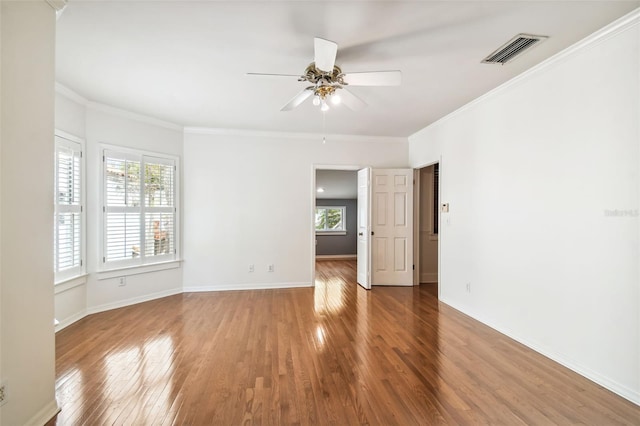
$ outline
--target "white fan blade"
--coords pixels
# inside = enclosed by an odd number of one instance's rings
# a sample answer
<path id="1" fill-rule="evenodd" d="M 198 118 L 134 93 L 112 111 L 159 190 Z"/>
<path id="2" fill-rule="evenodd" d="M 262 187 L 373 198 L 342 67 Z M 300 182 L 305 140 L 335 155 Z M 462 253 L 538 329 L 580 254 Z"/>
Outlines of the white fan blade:
<path id="1" fill-rule="evenodd" d="M 354 94 L 343 88 L 337 93 L 341 98 L 341 103 L 345 104 L 350 110 L 357 111 L 361 110 L 367 106 L 367 104 Z"/>
<path id="2" fill-rule="evenodd" d="M 364 72 L 348 73 L 343 77 L 346 84 L 353 86 L 397 86 L 401 84 L 402 76 L 401 71 L 377 71 L 373 72 Z"/>
<path id="3" fill-rule="evenodd" d="M 337 53 L 337 43 L 317 37 L 314 40 L 314 52 L 315 56 L 314 60 L 316 68 L 324 72 L 331 73 L 333 70 Z"/>
<path id="4" fill-rule="evenodd" d="M 298 106 L 310 96 L 312 95 L 313 91 L 306 88 L 300 92 L 293 98 L 283 107 L 282 107 L 281 111 L 288 111 L 292 110 Z"/>
<path id="5" fill-rule="evenodd" d="M 271 76 L 280 77 L 294 77 L 298 78 L 302 77 L 300 75 L 282 74 L 262 73 L 246 73 L 247 76 L 262 76 L 273 77 Z"/>

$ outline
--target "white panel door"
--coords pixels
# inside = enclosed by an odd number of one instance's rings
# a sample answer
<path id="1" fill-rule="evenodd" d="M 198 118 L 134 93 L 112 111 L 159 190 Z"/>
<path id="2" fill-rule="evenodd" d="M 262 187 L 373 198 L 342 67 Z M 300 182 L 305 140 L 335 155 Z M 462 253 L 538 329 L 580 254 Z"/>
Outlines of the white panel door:
<path id="1" fill-rule="evenodd" d="M 373 169 L 371 175 L 371 240 L 371 285 L 388 285 L 409 286 L 413 285 L 413 169 Z"/>
<path id="2" fill-rule="evenodd" d="M 366 289 L 371 289 L 371 254 L 369 240 L 370 242 L 370 219 L 371 215 L 370 202 L 370 186 L 371 168 L 366 168 L 358 171 L 358 178 L 357 221 L 358 236 L 357 243 L 357 282 Z"/>

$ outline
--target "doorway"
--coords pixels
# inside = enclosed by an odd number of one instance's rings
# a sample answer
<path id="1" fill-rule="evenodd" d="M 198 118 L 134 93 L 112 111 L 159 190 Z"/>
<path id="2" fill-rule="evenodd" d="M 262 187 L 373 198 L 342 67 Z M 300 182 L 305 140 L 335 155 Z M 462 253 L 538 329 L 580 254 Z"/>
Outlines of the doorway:
<path id="1" fill-rule="evenodd" d="M 415 240 L 416 260 L 415 264 L 416 272 L 414 279 L 416 284 L 427 285 L 432 289 L 434 294 L 438 295 L 438 282 L 439 272 L 438 263 L 439 237 L 440 185 L 440 167 L 439 162 L 431 165 L 415 170 L 416 190 L 416 217 L 414 234 Z"/>
<path id="2" fill-rule="evenodd" d="M 368 290 L 371 285 L 404 286 L 412 286 L 414 255 L 414 206 L 413 169 L 377 169 L 354 166 L 313 166 L 313 214 L 315 218 L 312 228 L 312 281 L 316 283 L 316 261 L 322 259 L 350 259 L 358 270 L 358 283 Z M 348 186 L 349 190 L 347 195 L 335 195 L 331 185 L 332 181 L 338 181 L 337 176 L 348 176 L 349 185 L 336 185 L 341 190 Z M 337 252 L 327 252 L 327 239 L 335 247 L 340 238 L 352 240 L 348 249 Z M 364 183 L 367 195 L 366 199 L 361 200 L 359 183 L 362 172 L 369 176 Z M 367 230 L 360 229 L 363 210 L 368 218 L 365 223 Z M 366 236 L 366 247 L 363 251 L 360 235 Z M 361 275 L 367 276 L 366 280 L 361 280 Z M 363 268 L 367 271 L 361 274 Z"/>
<path id="3" fill-rule="evenodd" d="M 358 166 L 313 166 L 313 188 L 312 188 L 314 224 L 312 239 L 313 243 L 312 260 L 313 282 L 315 283 L 317 261 L 346 260 L 356 263 L 357 251 L 357 171 L 362 167 Z"/>

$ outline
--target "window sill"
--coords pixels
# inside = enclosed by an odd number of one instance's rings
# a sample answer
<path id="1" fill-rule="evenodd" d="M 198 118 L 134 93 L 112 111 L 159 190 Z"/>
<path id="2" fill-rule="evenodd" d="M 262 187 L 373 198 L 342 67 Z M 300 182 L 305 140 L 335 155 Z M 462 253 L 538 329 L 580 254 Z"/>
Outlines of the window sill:
<path id="1" fill-rule="evenodd" d="M 345 231 L 316 231 L 316 235 L 319 236 L 342 235 L 341 236 L 347 235 L 347 232 Z"/>
<path id="2" fill-rule="evenodd" d="M 97 274 L 97 279 L 102 280 L 120 277 L 123 276 L 134 275 L 173 269 L 181 267 L 182 260 L 172 260 L 165 262 L 150 264 L 122 267 L 100 271 Z"/>
<path id="3" fill-rule="evenodd" d="M 88 274 L 84 273 L 84 274 L 70 278 L 65 279 L 61 281 L 54 283 L 54 294 L 58 294 L 69 290 L 73 288 L 81 286 L 86 284 Z"/>

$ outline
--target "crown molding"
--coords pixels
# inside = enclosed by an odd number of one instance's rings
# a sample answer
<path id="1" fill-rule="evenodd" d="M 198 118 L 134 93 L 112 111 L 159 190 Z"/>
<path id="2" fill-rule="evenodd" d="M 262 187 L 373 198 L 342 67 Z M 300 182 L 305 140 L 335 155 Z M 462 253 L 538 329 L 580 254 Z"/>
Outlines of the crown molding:
<path id="1" fill-rule="evenodd" d="M 408 139 L 410 140 L 419 135 L 425 130 L 449 120 L 491 97 L 496 96 L 502 92 L 512 87 L 522 83 L 543 70 L 565 60 L 569 57 L 578 52 L 591 47 L 612 37 L 640 23 L 640 7 L 639 7 L 588 36 L 556 54 L 499 86 L 484 94 L 409 136 Z"/>
<path id="2" fill-rule="evenodd" d="M 86 107 L 89 103 L 89 100 L 79 94 L 71 89 L 55 81 L 55 92 L 66 97 L 67 98 L 73 101 Z"/>
<path id="3" fill-rule="evenodd" d="M 89 109 L 165 128 L 184 132 L 184 134 L 193 134 L 221 136 L 238 136 L 262 138 L 293 139 L 298 140 L 317 141 L 325 137 L 330 141 L 355 142 L 402 143 L 408 143 L 408 137 L 396 137 L 378 136 L 331 134 L 281 132 L 238 129 L 198 127 L 186 127 L 170 122 L 92 101 L 60 83 L 55 82 L 55 92 Z"/>
<path id="4" fill-rule="evenodd" d="M 363 135 L 328 134 L 326 135 L 318 133 L 304 133 L 250 130 L 240 129 L 218 128 L 196 127 L 184 127 L 184 134 L 202 135 L 223 136 L 235 136 L 261 138 L 288 139 L 303 140 L 316 142 L 326 137 L 327 141 L 356 142 L 402 143 L 407 143 L 409 138 L 403 137 L 371 136 Z"/>
<path id="5" fill-rule="evenodd" d="M 147 124 L 149 124 L 168 129 L 183 132 L 183 126 L 177 124 L 152 117 L 103 104 L 91 101 L 89 101 L 87 105 L 88 109 L 101 112 Z"/>
<path id="6" fill-rule="evenodd" d="M 48 4 L 57 12 L 62 12 L 63 10 L 67 5 L 67 0 L 45 0 L 47 4 Z"/>
<path id="7" fill-rule="evenodd" d="M 120 117 L 125 118 L 144 123 L 182 132 L 183 130 L 183 126 L 149 116 L 132 112 L 89 100 L 71 89 L 57 82 L 55 84 L 55 92 L 83 106 L 88 109 L 102 112 Z"/>

